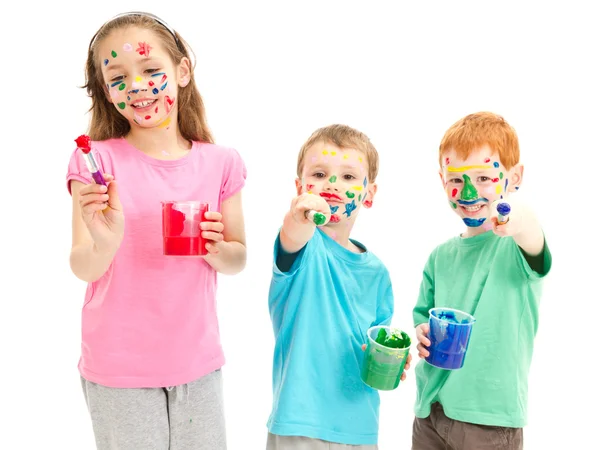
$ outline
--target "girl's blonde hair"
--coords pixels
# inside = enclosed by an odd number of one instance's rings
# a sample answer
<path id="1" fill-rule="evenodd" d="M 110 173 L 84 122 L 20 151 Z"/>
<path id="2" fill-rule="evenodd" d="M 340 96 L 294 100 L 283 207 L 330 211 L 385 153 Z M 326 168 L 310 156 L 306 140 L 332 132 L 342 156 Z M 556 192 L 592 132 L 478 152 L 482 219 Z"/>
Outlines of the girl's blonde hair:
<path id="1" fill-rule="evenodd" d="M 92 140 L 103 140 L 125 136 L 130 130 L 130 124 L 115 108 L 106 96 L 105 85 L 101 70 L 101 59 L 96 52 L 100 42 L 115 30 L 130 27 L 136 27 L 153 31 L 159 38 L 175 66 L 185 57 L 191 60 L 188 51 L 193 54 L 192 50 L 178 33 L 171 29 L 161 20 L 151 14 L 141 13 L 132 13 L 118 16 L 103 25 L 96 33 L 90 42 L 85 71 L 87 83 L 83 86 L 92 100 L 91 113 L 91 119 L 88 133 Z M 204 103 L 195 82 L 193 72 L 195 65 L 195 59 L 190 70 L 190 82 L 184 87 L 179 86 L 177 95 L 178 127 L 183 137 L 189 141 L 214 142 L 206 120 Z"/>

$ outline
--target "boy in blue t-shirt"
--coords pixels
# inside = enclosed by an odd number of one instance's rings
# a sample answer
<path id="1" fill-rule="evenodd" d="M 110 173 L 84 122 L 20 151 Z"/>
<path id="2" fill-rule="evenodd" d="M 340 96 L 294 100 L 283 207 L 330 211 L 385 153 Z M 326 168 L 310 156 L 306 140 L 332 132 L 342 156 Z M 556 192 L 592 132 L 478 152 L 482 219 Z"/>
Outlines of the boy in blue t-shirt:
<path id="1" fill-rule="evenodd" d="M 345 125 L 332 125 L 315 131 L 301 149 L 298 160 L 296 185 L 298 196 L 294 198 L 275 242 L 273 274 L 269 296 L 269 307 L 275 335 L 273 370 L 273 405 L 268 424 L 267 450 L 340 449 L 349 445 L 357 449 L 377 449 L 378 433 L 379 393 L 362 382 L 360 372 L 367 331 L 371 326 L 390 323 L 394 307 L 393 293 L 389 274 L 383 263 L 361 243 L 349 237 L 358 214 L 363 207 L 370 208 L 377 189 L 378 155 L 368 136 Z M 308 211 L 322 212 L 329 221 L 318 228 L 307 216 Z M 409 356 L 405 369 L 411 364 Z"/>

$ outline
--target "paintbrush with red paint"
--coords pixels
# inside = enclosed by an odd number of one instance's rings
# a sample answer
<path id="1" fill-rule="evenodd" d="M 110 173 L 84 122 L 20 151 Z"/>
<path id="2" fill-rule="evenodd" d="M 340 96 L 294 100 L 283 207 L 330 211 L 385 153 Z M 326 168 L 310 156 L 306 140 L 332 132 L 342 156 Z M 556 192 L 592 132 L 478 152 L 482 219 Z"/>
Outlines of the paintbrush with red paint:
<path id="1" fill-rule="evenodd" d="M 75 141 L 78 147 L 81 151 L 85 162 L 90 172 L 95 183 L 101 185 L 108 186 L 104 179 L 102 175 L 98 165 L 91 150 L 91 140 L 89 136 L 85 135 L 80 135 Z"/>

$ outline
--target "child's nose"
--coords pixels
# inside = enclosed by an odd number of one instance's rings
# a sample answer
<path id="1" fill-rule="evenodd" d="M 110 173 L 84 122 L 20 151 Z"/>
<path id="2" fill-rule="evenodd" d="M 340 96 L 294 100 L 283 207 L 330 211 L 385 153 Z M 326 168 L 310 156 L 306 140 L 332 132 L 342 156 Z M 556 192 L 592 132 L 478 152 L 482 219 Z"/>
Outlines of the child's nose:
<path id="1" fill-rule="evenodd" d="M 337 177 L 334 175 L 327 179 L 325 187 L 328 190 L 333 190 L 338 191 L 337 182 Z"/>

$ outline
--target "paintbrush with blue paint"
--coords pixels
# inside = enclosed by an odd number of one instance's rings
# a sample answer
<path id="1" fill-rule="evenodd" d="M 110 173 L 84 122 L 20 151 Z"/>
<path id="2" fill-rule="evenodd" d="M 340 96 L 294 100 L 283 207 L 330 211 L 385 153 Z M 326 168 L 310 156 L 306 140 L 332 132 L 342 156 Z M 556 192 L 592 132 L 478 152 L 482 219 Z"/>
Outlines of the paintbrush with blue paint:
<path id="1" fill-rule="evenodd" d="M 511 208 L 509 204 L 505 202 L 502 202 L 497 204 L 496 208 L 498 213 L 498 225 L 502 225 L 507 223 L 509 220 L 509 213 L 511 212 Z"/>
<path id="2" fill-rule="evenodd" d="M 309 210 L 305 212 L 305 217 L 309 220 L 313 222 L 317 226 L 321 226 L 326 224 L 327 223 L 327 219 L 326 215 L 320 212 L 313 210 Z"/>

